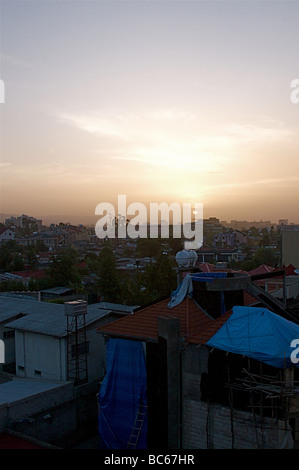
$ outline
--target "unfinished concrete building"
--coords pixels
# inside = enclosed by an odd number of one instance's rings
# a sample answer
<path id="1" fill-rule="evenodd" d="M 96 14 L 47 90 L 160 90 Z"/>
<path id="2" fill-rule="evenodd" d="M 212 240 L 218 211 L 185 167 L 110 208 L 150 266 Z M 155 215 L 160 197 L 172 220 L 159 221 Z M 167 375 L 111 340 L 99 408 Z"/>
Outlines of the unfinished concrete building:
<path id="1" fill-rule="evenodd" d="M 283 288 L 281 300 L 274 297 L 257 283 L 261 279 L 235 273 L 195 273 L 186 275 L 173 297 L 157 303 L 98 329 L 98 333 L 105 336 L 107 343 L 107 372 L 99 393 L 99 434 L 102 448 L 192 449 L 221 448 L 295 448 L 299 443 L 299 363 L 291 360 L 290 340 L 299 337 L 298 299 L 287 299 Z M 280 276 L 284 279 L 285 271 L 277 271 L 263 276 L 270 277 Z M 139 358 L 137 366 L 135 361 L 137 354 Z"/>

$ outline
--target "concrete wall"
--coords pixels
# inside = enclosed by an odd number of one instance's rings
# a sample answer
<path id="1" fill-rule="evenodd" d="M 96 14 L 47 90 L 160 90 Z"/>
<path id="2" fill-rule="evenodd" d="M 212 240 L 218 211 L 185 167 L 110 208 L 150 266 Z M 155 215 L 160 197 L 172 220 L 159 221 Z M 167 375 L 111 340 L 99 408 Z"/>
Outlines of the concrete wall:
<path id="1" fill-rule="evenodd" d="M 185 407 L 183 426 L 183 448 L 188 449 L 205 449 L 209 448 L 218 449 L 229 449 L 233 448 L 238 449 L 275 448 L 289 448 L 293 446 L 292 438 L 289 431 L 286 433 L 284 429 L 284 422 L 277 422 L 268 418 L 264 418 L 262 427 L 258 416 L 255 425 L 252 414 L 244 411 L 234 410 L 233 415 L 233 434 L 231 428 L 232 424 L 230 408 L 215 404 L 208 407 L 206 403 L 195 400 L 188 400 Z"/>
<path id="2" fill-rule="evenodd" d="M 57 380 L 62 381 L 67 380 L 67 349 L 66 338 L 56 338 L 51 336 L 23 331 L 15 331 L 15 346 L 16 376 L 21 377 L 49 380 Z M 109 316 L 109 319 L 101 319 L 86 328 L 86 339 L 89 344 L 89 350 L 87 358 L 88 376 L 88 381 L 102 380 L 105 374 L 106 360 L 106 351 L 105 340 L 103 336 L 97 333 L 96 329 L 104 323 L 120 317 Z M 36 371 L 40 371 L 42 373 L 38 375 Z"/>
<path id="3" fill-rule="evenodd" d="M 87 359 L 88 375 L 88 381 L 98 380 L 102 380 L 105 374 L 106 356 L 106 352 L 105 341 L 104 337 L 96 332 L 96 326 L 92 325 L 86 332 L 86 338 L 89 343 L 89 351 Z"/>
<path id="4" fill-rule="evenodd" d="M 97 419 L 98 415 L 97 400 L 98 385 L 97 382 L 82 385 L 74 388 L 72 383 L 66 382 L 51 389 L 6 403 L 2 403 L 0 407 L 0 431 L 9 430 L 20 433 L 25 437 L 30 437 L 63 448 L 70 448 L 79 443 L 96 435 L 97 433 Z M 24 380 L 24 387 L 28 389 L 28 381 Z M 19 383 L 20 388 L 20 380 L 16 379 Z"/>
<path id="5" fill-rule="evenodd" d="M 52 408 L 61 406 L 64 407 L 66 403 L 73 400 L 73 383 L 67 383 L 65 384 L 37 394 L 28 396 L 22 399 L 18 399 L 11 401 L 11 397 L 7 397 L 7 402 L 2 404 L 0 407 L 0 431 L 7 427 L 13 426 L 13 423 L 26 424 L 30 424 L 29 418 L 39 413 L 44 413 Z M 23 430 L 19 429 L 20 433 Z"/>
<path id="6" fill-rule="evenodd" d="M 208 372 L 208 350 L 206 346 L 198 347 L 190 345 L 185 347 L 182 357 L 182 449 L 204 449 L 208 448 L 223 449 L 269 448 L 292 447 L 292 440 L 289 430 L 286 434 L 284 429 L 285 423 L 273 420 L 269 418 L 264 418 L 262 427 L 258 417 L 256 417 L 256 426 L 252 413 L 233 409 L 233 417 L 229 407 L 218 404 L 209 404 L 201 400 L 201 374 Z"/>
<path id="7" fill-rule="evenodd" d="M 15 339 L 16 355 L 16 374 L 18 377 L 35 378 L 40 378 L 46 380 L 58 380 L 60 381 L 67 380 L 66 371 L 66 343 L 64 338 L 61 339 L 50 336 L 20 331 L 16 331 Z M 41 371 L 40 375 L 35 371 Z"/>
<path id="8" fill-rule="evenodd" d="M 282 231 L 282 263 L 287 267 L 290 263 L 297 268 L 299 268 L 299 231 Z"/>

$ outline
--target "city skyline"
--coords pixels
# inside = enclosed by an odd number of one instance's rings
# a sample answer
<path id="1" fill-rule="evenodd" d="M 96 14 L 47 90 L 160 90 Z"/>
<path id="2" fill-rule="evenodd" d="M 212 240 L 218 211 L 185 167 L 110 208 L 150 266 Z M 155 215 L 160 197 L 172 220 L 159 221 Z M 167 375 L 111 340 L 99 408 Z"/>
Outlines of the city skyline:
<path id="1" fill-rule="evenodd" d="M 1 78 L 5 85 L 5 102 L 0 104 L 1 122 L 1 212 L 18 215 L 24 213 L 43 219 L 65 217 L 65 222 L 84 217 L 96 221 L 95 208 L 101 202 L 115 203 L 119 194 L 126 194 L 129 202 L 203 203 L 203 218 L 215 216 L 221 220 L 270 220 L 275 223 L 284 218 L 299 224 L 299 105 L 290 102 L 291 82 L 299 76 L 298 64 L 295 60 L 295 44 L 299 42 L 299 2 L 257 1 L 228 2 L 224 1 L 156 1 L 94 1 L 26 2 L 1 0 Z"/>

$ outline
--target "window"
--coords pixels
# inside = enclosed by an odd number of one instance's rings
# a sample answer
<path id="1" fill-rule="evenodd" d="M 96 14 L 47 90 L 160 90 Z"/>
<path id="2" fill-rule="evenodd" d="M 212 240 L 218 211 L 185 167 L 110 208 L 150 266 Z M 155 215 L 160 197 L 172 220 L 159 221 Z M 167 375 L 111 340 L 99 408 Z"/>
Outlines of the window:
<path id="1" fill-rule="evenodd" d="M 3 339 L 6 339 L 15 337 L 15 332 L 14 330 L 10 330 L 10 331 L 3 332 Z"/>
<path id="2" fill-rule="evenodd" d="M 25 370 L 24 366 L 20 366 L 19 364 L 18 369 L 18 370 L 23 371 Z"/>
<path id="3" fill-rule="evenodd" d="M 37 375 L 41 376 L 41 371 L 39 370 L 34 370 L 34 374 Z"/>

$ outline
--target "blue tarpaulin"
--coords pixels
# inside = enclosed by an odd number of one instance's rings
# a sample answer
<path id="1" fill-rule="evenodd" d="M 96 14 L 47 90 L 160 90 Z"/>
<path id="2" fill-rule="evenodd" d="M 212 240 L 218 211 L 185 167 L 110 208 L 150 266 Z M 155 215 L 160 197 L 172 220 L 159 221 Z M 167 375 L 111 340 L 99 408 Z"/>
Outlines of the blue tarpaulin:
<path id="1" fill-rule="evenodd" d="M 171 298 L 168 304 L 168 308 L 172 308 L 176 306 L 182 302 L 187 296 L 192 298 L 193 292 L 193 285 L 192 280 L 203 282 L 211 282 L 218 278 L 227 278 L 227 272 L 213 272 L 211 273 L 195 273 L 193 274 L 187 273 L 183 280 L 179 285 L 176 290 L 171 293 Z M 225 312 L 224 303 L 224 297 L 222 297 L 222 306 Z"/>
<path id="2" fill-rule="evenodd" d="M 126 449 L 132 432 L 140 404 L 147 405 L 146 386 L 146 367 L 143 346 L 141 342 L 136 341 L 110 338 L 107 343 L 106 374 L 99 392 L 99 409 L 98 428 L 101 445 L 101 448 L 112 449 Z M 147 449 L 147 419 L 145 418 L 137 444 L 136 449 Z"/>
<path id="3" fill-rule="evenodd" d="M 247 356 L 275 367 L 280 368 L 295 366 L 299 367 L 299 363 L 292 362 L 291 355 L 294 351 L 294 347 L 291 347 L 291 342 L 295 339 L 299 339 L 299 325 L 296 324 L 264 308 L 237 306 L 233 308 L 233 312 L 226 322 L 210 340 L 206 344 L 209 346 L 226 351 Z"/>

